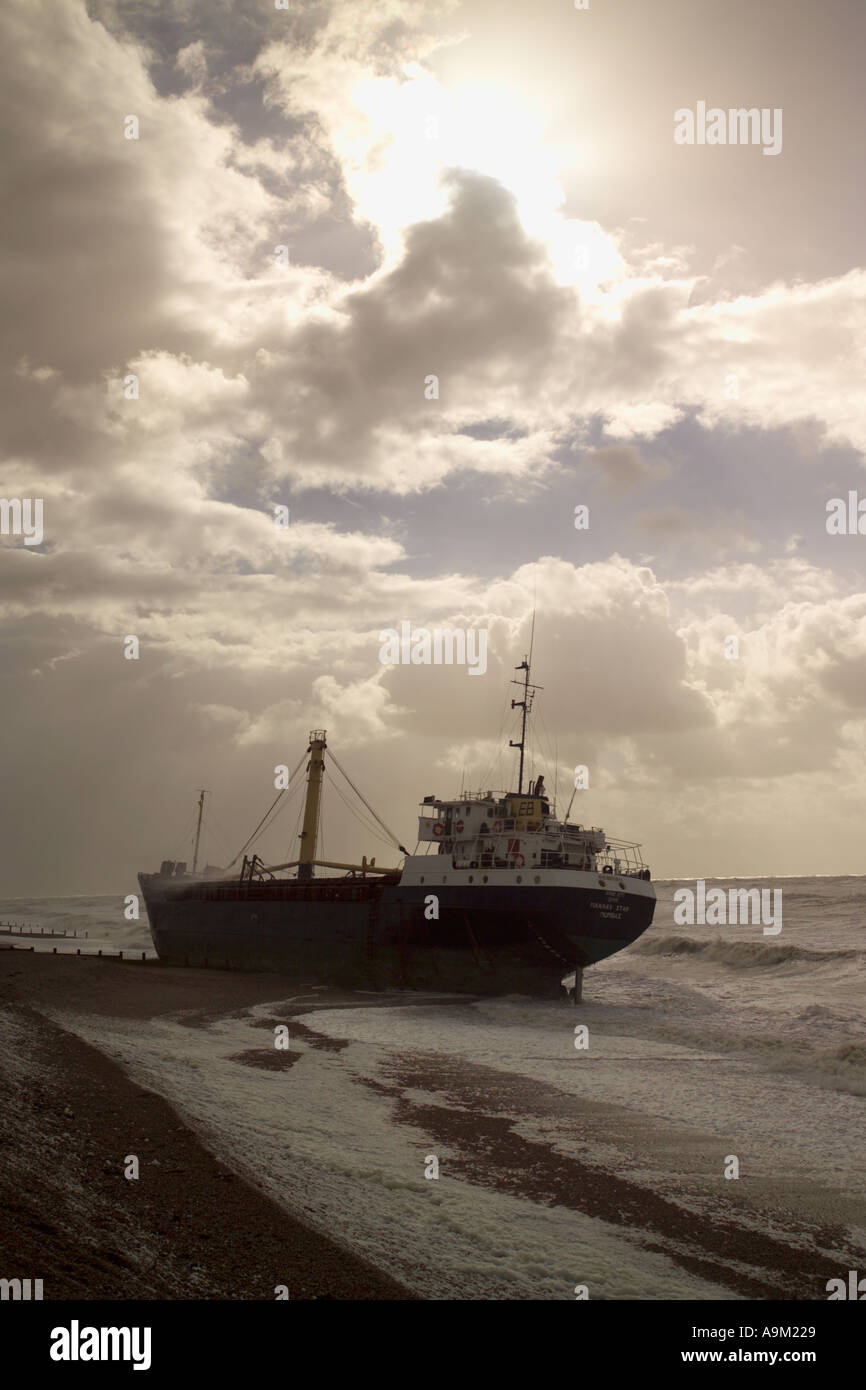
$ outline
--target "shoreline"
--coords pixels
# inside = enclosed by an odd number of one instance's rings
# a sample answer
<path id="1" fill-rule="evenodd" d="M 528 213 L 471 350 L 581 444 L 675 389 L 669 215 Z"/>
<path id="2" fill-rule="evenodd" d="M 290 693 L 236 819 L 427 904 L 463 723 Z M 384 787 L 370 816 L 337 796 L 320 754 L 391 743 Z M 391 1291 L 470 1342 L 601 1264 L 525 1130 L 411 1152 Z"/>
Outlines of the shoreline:
<path id="1" fill-rule="evenodd" d="M 286 978 L 27 951 L 0 953 L 0 984 L 8 1004 L 0 1019 L 0 1072 L 11 1095 L 0 1175 L 0 1244 L 8 1277 L 43 1278 L 46 1298 L 273 1298 L 275 1284 L 286 1284 L 291 1298 L 368 1299 L 559 1297 L 546 1294 L 496 1292 L 498 1282 L 475 1294 L 458 1260 L 451 1285 L 402 1273 L 402 1284 L 385 1271 L 401 1267 L 378 1238 L 389 1220 L 386 1209 L 350 1249 L 321 1232 L 344 1228 L 331 1207 L 318 1208 L 318 1229 L 304 1224 L 302 1207 L 313 1198 L 303 1166 L 286 1168 L 281 1151 L 278 1108 L 268 1123 L 277 1140 L 268 1160 L 243 1171 L 229 1124 L 219 1144 L 199 1137 L 166 1098 L 158 1051 L 141 1086 L 102 1047 L 105 1020 L 129 1020 L 132 1039 L 155 1019 L 207 1034 L 211 1025 L 235 1019 L 263 1031 L 285 1022 L 293 1051 L 254 1046 L 223 1059 L 273 1071 L 300 1066 L 300 1088 L 274 1094 L 301 1097 L 314 1057 L 350 1047 L 339 1028 L 316 1029 L 317 1012 L 411 1006 L 413 1011 L 474 1002 L 472 997 L 351 993 Z M 365 1136 L 378 1140 L 391 1127 L 447 1158 L 447 1180 L 458 1185 L 474 1216 L 492 1194 L 579 1221 L 598 1221 L 601 1243 L 613 1235 L 631 1245 L 637 1270 L 650 1254 L 681 1275 L 684 1297 L 772 1300 L 822 1300 L 827 1280 L 858 1264 L 865 1209 L 861 1193 L 851 1192 L 844 1215 L 823 1210 L 823 1184 L 788 1185 L 783 1174 L 728 1187 L 716 1168 L 718 1137 L 708 1130 L 669 1126 L 620 1104 L 584 1097 L 547 1082 L 417 1046 L 424 1029 L 415 1026 L 399 1048 L 386 1045 L 376 1024 L 379 1059 L 371 1071 L 349 1062 L 342 1083 L 376 1094 L 388 1108 L 366 1122 Z M 139 1182 L 122 1177 L 123 1158 L 131 1152 L 141 1157 Z M 431 1226 L 418 1255 L 438 1269 L 432 1247 L 441 1235 Z M 210 1055 L 190 1040 L 191 1077 Z M 269 1004 L 273 1016 L 249 1019 L 253 1007 Z M 673 1169 L 664 1161 L 676 1148 L 681 1160 Z M 293 1195 L 292 1214 L 282 1204 L 284 1191 Z M 656 1170 L 653 1183 L 640 1178 L 643 1169 Z M 645 1279 L 646 1297 L 660 1296 Z"/>
<path id="2" fill-rule="evenodd" d="M 42 1278 L 44 1300 L 237 1299 L 274 1300 L 277 1285 L 286 1285 L 290 1300 L 412 1300 L 418 1297 L 392 1277 L 298 1219 L 218 1161 L 163 1097 L 132 1082 L 119 1064 L 40 1014 L 40 998 L 85 1008 L 87 995 L 93 1012 L 151 1017 L 174 1011 L 212 994 L 210 974 L 198 985 L 165 979 L 165 994 L 149 971 L 145 998 L 138 984 L 116 978 L 125 968 L 90 958 L 67 958 L 27 953 L 3 955 L 0 974 L 6 1005 L 0 1017 L 0 1075 L 7 1099 L 0 1131 L 0 1252 L 3 1278 Z M 276 983 L 231 976 L 228 989 L 218 989 L 217 1011 L 274 996 Z M 124 1159 L 131 1153 L 139 1158 L 139 1180 L 124 1178 Z"/>

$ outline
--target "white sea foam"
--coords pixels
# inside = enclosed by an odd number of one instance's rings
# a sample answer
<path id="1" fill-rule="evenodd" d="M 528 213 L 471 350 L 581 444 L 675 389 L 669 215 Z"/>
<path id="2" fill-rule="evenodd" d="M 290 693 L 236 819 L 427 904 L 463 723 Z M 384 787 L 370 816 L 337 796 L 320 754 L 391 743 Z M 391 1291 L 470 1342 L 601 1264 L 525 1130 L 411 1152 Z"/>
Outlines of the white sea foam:
<path id="1" fill-rule="evenodd" d="M 730 1291 L 683 1270 L 665 1256 L 642 1249 L 638 1230 L 628 1235 L 598 1219 L 491 1190 L 449 1172 L 447 1147 L 433 1145 L 423 1131 L 392 1123 L 392 1102 L 358 1080 L 376 1072 L 376 1050 L 359 1043 L 335 1055 L 292 1040 L 292 1048 L 304 1054 L 289 1072 L 273 1072 L 240 1064 L 231 1058 L 241 1050 L 272 1045 L 272 1036 L 242 1020 L 226 1019 L 202 1030 L 163 1020 L 147 1023 L 86 1018 L 55 1012 L 55 1020 L 122 1061 L 134 1079 L 165 1094 L 224 1161 L 303 1219 L 341 1240 L 428 1298 L 568 1300 L 577 1284 L 588 1285 L 590 1299 L 730 1299 Z M 440 1161 L 440 1179 L 424 1179 L 425 1156 L 433 1149 Z M 285 1276 L 291 1293 L 290 1256 Z"/>
<path id="2" fill-rule="evenodd" d="M 125 898 L 121 895 L 103 895 L 94 897 L 0 899 L 0 924 L 12 923 L 22 925 L 28 930 L 40 930 L 70 933 L 67 937 L 23 937 L 20 944 L 50 951 L 56 949 L 58 954 L 95 953 L 99 950 L 115 953 L 121 950 L 139 954 L 143 949 L 150 957 L 154 955 L 144 903 L 140 902 L 140 917 L 136 920 L 128 920 L 125 915 Z M 0 944 L 17 944 L 14 936 L 2 935 Z M 130 892 L 138 892 L 137 885 Z"/>
<path id="3" fill-rule="evenodd" d="M 866 951 L 850 950 L 821 951 L 790 944 L 767 943 L 760 939 L 746 941 L 725 939 L 719 936 L 708 940 L 697 940 L 691 937 L 667 936 L 654 936 L 634 944 L 633 953 L 649 955 L 693 955 L 741 969 L 767 968 L 791 962 L 801 962 L 824 965 L 833 960 L 851 960 L 866 964 Z"/>

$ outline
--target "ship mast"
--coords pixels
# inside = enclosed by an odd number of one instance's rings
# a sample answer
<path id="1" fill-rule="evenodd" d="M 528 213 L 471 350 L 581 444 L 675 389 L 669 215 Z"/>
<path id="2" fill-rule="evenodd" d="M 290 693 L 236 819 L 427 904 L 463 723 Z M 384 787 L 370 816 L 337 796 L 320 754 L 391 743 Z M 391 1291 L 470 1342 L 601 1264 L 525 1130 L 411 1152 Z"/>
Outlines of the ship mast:
<path id="1" fill-rule="evenodd" d="M 192 874 L 196 873 L 204 806 L 204 800 L 207 793 L 207 789 L 201 789 L 198 804 L 198 817 L 194 849 L 192 869 Z"/>
<path id="2" fill-rule="evenodd" d="M 523 687 L 523 700 L 511 700 L 511 708 L 521 708 L 522 712 L 521 737 L 519 741 L 509 740 L 509 746 L 520 749 L 518 789 L 518 795 L 522 795 L 527 723 L 528 716 L 531 712 L 533 698 L 536 691 L 543 688 L 530 683 L 531 665 L 531 651 L 530 656 L 525 658 L 515 669 L 524 672 L 523 681 L 511 681 L 515 684 Z"/>
<path id="3" fill-rule="evenodd" d="M 315 861 L 322 785 L 324 766 L 324 751 L 326 747 L 326 730 L 313 730 L 310 735 L 307 787 L 303 826 L 300 836 L 300 846 L 298 864 L 298 880 L 310 880 L 313 876 L 313 866 Z"/>

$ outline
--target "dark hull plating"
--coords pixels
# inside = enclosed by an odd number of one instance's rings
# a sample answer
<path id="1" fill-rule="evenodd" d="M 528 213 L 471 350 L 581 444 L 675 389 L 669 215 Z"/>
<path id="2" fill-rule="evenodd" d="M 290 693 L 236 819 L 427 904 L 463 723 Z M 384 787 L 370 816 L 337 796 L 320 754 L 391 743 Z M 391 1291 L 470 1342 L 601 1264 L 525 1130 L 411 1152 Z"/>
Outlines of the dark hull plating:
<path id="1" fill-rule="evenodd" d="M 155 947 L 163 962 L 281 972 L 308 983 L 380 988 L 420 988 L 481 993 L 527 993 L 554 996 L 561 993 L 561 978 L 575 968 L 599 961 L 634 941 L 651 923 L 656 899 L 648 894 L 585 886 L 437 886 L 438 920 L 425 918 L 425 904 L 430 890 L 389 880 L 246 883 L 188 881 L 139 875 Z"/>

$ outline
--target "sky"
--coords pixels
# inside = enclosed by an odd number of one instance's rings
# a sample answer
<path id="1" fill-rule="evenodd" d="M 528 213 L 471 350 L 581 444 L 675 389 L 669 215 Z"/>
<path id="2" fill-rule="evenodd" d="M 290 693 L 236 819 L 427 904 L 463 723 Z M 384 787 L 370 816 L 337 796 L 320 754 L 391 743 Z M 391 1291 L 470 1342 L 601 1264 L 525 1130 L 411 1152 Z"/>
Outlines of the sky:
<path id="1" fill-rule="evenodd" d="M 2 498 L 42 500 L 42 535 L 0 534 L 0 718 L 4 791 L 1 879 L 6 897 L 135 892 L 135 873 L 190 854 L 197 791 L 209 789 L 204 855 L 226 865 L 274 798 L 274 768 L 299 763 L 311 728 L 325 728 L 336 756 L 403 844 L 413 847 L 420 798 L 515 786 L 513 671 L 532 645 L 536 700 L 529 764 L 568 805 L 576 765 L 589 770 L 572 815 L 642 845 L 655 877 L 861 873 L 866 735 L 866 535 L 828 532 L 828 503 L 866 496 L 866 252 L 862 235 L 865 9 L 859 0 L 602 0 L 519 3 L 342 0 L 280 8 L 271 0 L 7 0 L 0 11 L 2 139 Z M 381 662 L 382 632 L 402 625 L 486 632 L 487 668 Z M 766 111 L 778 141 L 677 143 L 678 111 Z M 327 858 L 396 860 L 326 788 L 323 850 Z M 295 857 L 297 798 L 257 849 L 272 861 Z"/>

